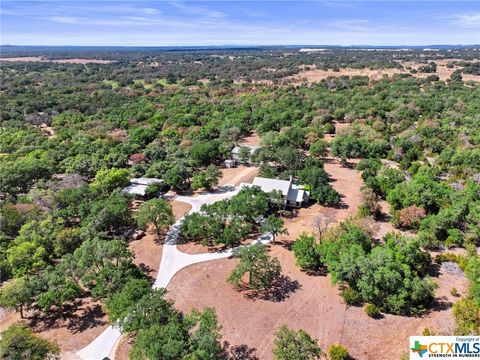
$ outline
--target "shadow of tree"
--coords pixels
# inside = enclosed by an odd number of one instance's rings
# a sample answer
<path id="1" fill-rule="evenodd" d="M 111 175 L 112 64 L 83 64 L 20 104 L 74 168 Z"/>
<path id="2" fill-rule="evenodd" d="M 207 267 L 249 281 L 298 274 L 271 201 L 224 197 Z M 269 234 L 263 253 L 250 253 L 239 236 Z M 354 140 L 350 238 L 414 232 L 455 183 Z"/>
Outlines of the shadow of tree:
<path id="1" fill-rule="evenodd" d="M 36 331 L 43 331 L 65 327 L 70 330 L 73 334 L 84 331 L 90 328 L 104 325 L 108 322 L 104 318 L 104 313 L 100 304 L 95 304 L 79 310 L 73 303 L 62 307 L 61 311 L 54 309 L 51 311 L 46 313 L 36 312 L 28 319 L 29 323 L 28 325 Z"/>
<path id="2" fill-rule="evenodd" d="M 449 302 L 445 296 L 442 297 L 434 299 L 429 310 L 432 311 L 445 311 L 449 309 L 453 306 L 453 304 L 450 300 Z"/>
<path id="3" fill-rule="evenodd" d="M 225 359 L 232 360 L 260 360 L 256 355 L 256 348 L 252 348 L 245 344 L 234 346 L 230 346 L 229 342 L 224 342 L 224 353 Z"/>
<path id="4" fill-rule="evenodd" d="M 104 314 L 100 305 L 96 304 L 97 305 L 87 307 L 81 314 L 73 314 L 69 321 L 67 328 L 71 330 L 74 333 L 82 332 L 90 328 L 92 328 L 106 324 L 106 322 L 103 318 Z"/>
<path id="5" fill-rule="evenodd" d="M 294 293 L 301 288 L 300 284 L 297 280 L 293 280 L 289 277 L 284 275 L 280 275 L 275 279 L 270 288 L 263 291 L 250 291 L 245 294 L 245 297 L 252 299 L 259 299 L 268 301 L 277 302 L 285 301 L 290 295 Z"/>
<path id="6" fill-rule="evenodd" d="M 154 280 L 154 277 L 151 275 L 150 275 L 153 271 L 154 273 L 154 269 L 147 265 L 143 263 L 138 264 L 138 266 L 140 269 L 149 279 Z"/>
<path id="7" fill-rule="evenodd" d="M 438 278 L 441 274 L 441 264 L 438 263 L 434 261 L 433 260 L 428 270 L 428 275 L 432 277 L 436 277 Z"/>

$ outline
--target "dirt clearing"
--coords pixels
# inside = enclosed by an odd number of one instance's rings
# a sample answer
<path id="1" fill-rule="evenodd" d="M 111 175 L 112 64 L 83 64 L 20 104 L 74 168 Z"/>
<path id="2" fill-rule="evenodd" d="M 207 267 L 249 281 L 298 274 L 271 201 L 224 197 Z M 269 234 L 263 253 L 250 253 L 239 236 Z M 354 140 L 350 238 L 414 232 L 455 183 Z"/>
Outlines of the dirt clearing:
<path id="1" fill-rule="evenodd" d="M 447 59 L 443 60 L 433 60 L 437 65 L 437 73 L 422 73 L 410 74 L 410 68 L 416 70 L 421 66 L 426 64 L 413 61 L 398 61 L 405 69 L 392 68 L 378 69 L 367 69 L 369 68 L 360 69 L 342 68 L 338 71 L 334 71 L 330 69 L 324 70 L 311 67 L 307 70 L 303 69 L 295 75 L 285 78 L 296 84 L 300 84 L 304 82 L 310 83 L 315 83 L 320 81 L 329 77 L 354 76 L 367 76 L 373 80 L 378 80 L 385 76 L 392 76 L 396 74 L 409 74 L 415 77 L 424 78 L 433 75 L 437 75 L 442 80 L 447 80 L 455 70 L 463 68 L 458 66 L 454 66 L 451 68 L 447 68 L 447 63 L 455 60 L 451 59 Z M 464 81 L 472 80 L 475 81 L 480 81 L 480 76 L 471 74 L 461 74 Z"/>
<path id="2" fill-rule="evenodd" d="M 225 168 L 221 169 L 222 173 L 222 177 L 219 182 L 219 186 L 230 185 L 238 186 L 241 183 L 251 183 L 254 177 L 258 175 L 259 171 L 258 167 L 252 166 L 244 166 L 243 165 L 233 168 Z"/>
<path id="3" fill-rule="evenodd" d="M 329 276 L 308 276 L 296 267 L 293 254 L 283 247 L 276 245 L 272 247 L 271 255 L 279 258 L 282 265 L 283 274 L 287 277 L 287 282 L 293 290 L 285 293 L 283 301 L 273 301 L 248 299 L 241 293 L 234 290 L 226 281 L 237 260 L 226 259 L 197 264 L 189 267 L 176 274 L 168 287 L 169 297 L 173 299 L 180 310 L 187 312 L 194 308 L 201 309 L 207 307 L 215 307 L 222 329 L 223 339 L 233 346 L 244 345 L 256 349 L 255 355 L 260 359 L 272 359 L 272 352 L 275 331 L 284 323 L 295 329 L 302 328 L 318 339 L 321 347 L 325 350 L 334 342 L 339 342 L 348 347 L 351 354 L 357 359 L 391 359 L 398 358 L 408 351 L 408 337 L 413 334 L 421 334 L 423 328 L 428 327 L 437 332 L 447 333 L 451 330 L 452 320 L 450 304 L 455 300 L 449 293 L 451 287 L 455 286 L 462 293 L 466 292 L 467 283 L 464 277 L 459 278 L 449 273 L 442 267 L 438 269 L 437 276 L 433 279 L 440 285 L 436 291 L 438 310 L 420 318 L 386 315 L 383 319 L 376 320 L 369 318 L 361 308 L 352 307 L 348 308 L 344 305 L 337 287 L 331 286 Z"/>
<path id="4" fill-rule="evenodd" d="M 87 297 L 82 299 L 80 305 L 77 310 L 67 311 L 62 312 L 53 310 L 48 314 L 40 316 L 35 316 L 31 313 L 26 313 L 27 319 L 20 319 L 20 313 L 10 312 L 7 316 L 0 320 L 0 331 L 2 331 L 12 324 L 23 321 L 37 333 L 46 339 L 56 341 L 60 347 L 62 354 L 62 358 L 66 357 L 68 353 L 82 348 L 87 345 L 94 339 L 108 326 L 107 321 L 107 317 L 103 311 L 101 303 L 92 299 Z"/>
<path id="5" fill-rule="evenodd" d="M 157 276 L 163 249 L 163 240 L 152 232 L 147 234 L 139 240 L 134 240 L 129 243 L 129 249 L 134 255 L 134 263 L 149 277 L 153 279 Z"/>
<path id="6" fill-rule="evenodd" d="M 330 69 L 326 70 L 312 68 L 308 70 L 302 70 L 297 74 L 286 78 L 296 84 L 300 84 L 304 82 L 311 83 L 315 83 L 320 81 L 329 77 L 354 76 L 367 76 L 374 80 L 378 80 L 385 76 L 392 76 L 395 74 L 406 73 L 406 71 L 401 69 L 377 69 L 373 70 L 365 68 L 366 69 L 359 69 L 343 68 L 338 71 L 334 71 Z"/>
<path id="7" fill-rule="evenodd" d="M 250 135 L 251 136 L 246 137 L 241 140 L 240 145 L 247 145 L 260 146 L 261 139 L 259 135 L 255 132 Z"/>
<path id="8" fill-rule="evenodd" d="M 175 201 L 175 200 L 171 202 L 173 213 L 175 217 L 176 221 L 177 220 L 181 218 L 187 213 L 191 210 L 192 206 L 189 204 L 179 201 Z"/>
<path id="9" fill-rule="evenodd" d="M 335 134 L 325 134 L 324 136 L 324 140 L 329 143 L 334 139 L 336 135 L 342 134 L 345 130 L 351 126 L 351 124 L 349 123 L 342 123 L 335 121 L 333 123 L 335 127 Z"/>

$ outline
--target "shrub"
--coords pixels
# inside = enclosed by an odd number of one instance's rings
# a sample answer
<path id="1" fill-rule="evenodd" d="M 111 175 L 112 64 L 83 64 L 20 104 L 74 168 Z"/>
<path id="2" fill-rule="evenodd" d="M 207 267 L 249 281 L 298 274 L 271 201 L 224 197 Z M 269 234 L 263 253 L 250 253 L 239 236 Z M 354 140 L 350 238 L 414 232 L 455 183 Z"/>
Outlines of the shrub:
<path id="1" fill-rule="evenodd" d="M 296 264 L 303 270 L 312 272 L 316 271 L 320 267 L 321 263 L 319 256 L 315 250 L 315 237 L 305 232 L 303 232 L 300 236 L 295 242 L 292 247 L 296 260 Z"/>
<path id="2" fill-rule="evenodd" d="M 378 318 L 380 315 L 380 310 L 376 305 L 372 304 L 366 304 L 364 308 L 365 312 L 369 317 L 374 318 Z"/>
<path id="3" fill-rule="evenodd" d="M 354 290 L 350 288 L 349 288 L 342 290 L 340 294 L 346 304 L 352 306 L 359 305 L 362 303 L 362 299 L 361 294 Z"/>
<path id="4" fill-rule="evenodd" d="M 282 325 L 276 333 L 276 338 L 274 342 L 275 346 L 273 350 L 274 360 L 312 360 L 319 359 L 323 353 L 317 343 L 317 340 L 312 338 L 308 333 L 301 329 L 297 331 L 290 329 L 285 325 Z"/>
<path id="5" fill-rule="evenodd" d="M 480 307 L 473 299 L 463 298 L 453 305 L 453 314 L 455 318 L 455 325 L 454 334 L 458 336 L 476 335 L 480 333 Z"/>
<path id="6" fill-rule="evenodd" d="M 433 335 L 432 331 L 428 328 L 427 327 L 423 329 L 422 336 L 431 336 Z"/>
<path id="7" fill-rule="evenodd" d="M 452 248 L 462 246 L 463 242 L 463 235 L 461 231 L 457 229 L 448 229 L 448 236 L 446 240 L 445 241 L 445 246 L 449 248 Z"/>
<path id="8" fill-rule="evenodd" d="M 360 218 L 367 218 L 371 216 L 370 210 L 364 205 L 362 204 L 358 206 L 357 215 Z"/>
<path id="9" fill-rule="evenodd" d="M 330 123 L 328 123 L 324 125 L 324 132 L 328 134 L 335 134 L 335 128 L 334 124 Z"/>
<path id="10" fill-rule="evenodd" d="M 458 291 L 455 287 L 451 289 L 450 292 L 451 295 L 456 297 L 460 296 L 459 295 Z"/>
<path id="11" fill-rule="evenodd" d="M 350 359 L 350 357 L 347 349 L 343 346 L 339 344 L 333 344 L 329 347 L 328 352 L 328 358 L 331 360 L 345 360 Z"/>
<path id="12" fill-rule="evenodd" d="M 57 345 L 34 334 L 32 330 L 23 324 L 15 324 L 6 329 L 2 334 L 0 341 L 0 359 L 22 360 L 25 359 L 37 360 L 50 359 L 58 359 L 59 349 Z"/>
<path id="13" fill-rule="evenodd" d="M 468 263 L 468 258 L 465 256 L 457 254 L 451 253 L 441 253 L 443 254 L 439 254 L 435 257 L 435 261 L 440 264 L 444 262 L 453 262 L 457 264 L 464 271 Z"/>
<path id="14" fill-rule="evenodd" d="M 411 205 L 398 211 L 398 225 L 404 228 L 409 229 L 418 229 L 420 221 L 425 218 L 426 214 L 424 209 L 415 205 Z"/>

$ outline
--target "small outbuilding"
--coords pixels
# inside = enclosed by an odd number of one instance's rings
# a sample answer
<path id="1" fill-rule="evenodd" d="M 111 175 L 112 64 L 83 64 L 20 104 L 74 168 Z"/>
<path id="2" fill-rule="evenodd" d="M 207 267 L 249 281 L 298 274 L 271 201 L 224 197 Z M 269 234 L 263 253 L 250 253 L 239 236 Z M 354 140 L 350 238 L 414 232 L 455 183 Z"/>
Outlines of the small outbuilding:
<path id="1" fill-rule="evenodd" d="M 224 164 L 226 168 L 232 168 L 236 166 L 236 161 L 232 159 L 228 159 L 224 161 Z"/>
<path id="2" fill-rule="evenodd" d="M 145 197 L 147 188 L 151 185 L 154 184 L 162 184 L 165 182 L 161 179 L 153 178 L 147 178 L 141 177 L 143 178 L 134 178 L 130 180 L 130 185 L 126 187 L 121 191 L 123 192 L 132 195 L 140 197 Z"/>
<path id="3" fill-rule="evenodd" d="M 242 149 L 243 148 L 247 148 L 249 152 L 249 157 L 248 162 L 250 162 L 252 156 L 256 150 L 260 148 L 260 146 L 245 144 L 244 145 L 236 146 L 232 149 L 231 154 L 232 160 L 233 160 L 237 163 L 243 163 L 243 162 L 240 157 L 240 153 Z"/>

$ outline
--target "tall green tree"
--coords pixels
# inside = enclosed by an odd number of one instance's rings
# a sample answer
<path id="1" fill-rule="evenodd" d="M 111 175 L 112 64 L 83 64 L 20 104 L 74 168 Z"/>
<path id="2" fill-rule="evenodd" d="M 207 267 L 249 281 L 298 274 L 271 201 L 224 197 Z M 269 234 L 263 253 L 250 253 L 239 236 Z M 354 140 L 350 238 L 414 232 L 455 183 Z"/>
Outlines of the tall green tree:
<path id="1" fill-rule="evenodd" d="M 301 329 L 297 331 L 291 330 L 287 325 L 283 325 L 276 333 L 276 338 L 274 341 L 274 347 L 273 352 L 275 360 L 320 360 L 323 354 L 315 339 L 312 339 L 308 333 Z"/>
<path id="2" fill-rule="evenodd" d="M 129 184 L 129 179 L 130 175 L 128 169 L 122 169 L 113 168 L 101 170 L 96 174 L 94 182 L 90 185 L 96 190 L 104 194 L 110 194 L 113 190 L 123 188 Z"/>
<path id="3" fill-rule="evenodd" d="M 24 318 L 24 310 L 27 305 L 32 302 L 31 295 L 28 290 L 26 286 L 24 278 L 17 278 L 7 282 L 6 281 L 0 289 L 0 306 L 7 309 L 13 309 L 21 313 L 19 317 Z"/>
<path id="4" fill-rule="evenodd" d="M 159 198 L 149 200 L 141 204 L 136 215 L 137 223 L 140 228 L 145 229 L 149 224 L 153 225 L 156 231 L 157 235 L 160 235 L 162 231 L 173 224 L 175 220 L 173 213 L 171 204 L 164 200 Z"/>
<path id="5" fill-rule="evenodd" d="M 322 140 L 317 140 L 317 141 L 310 145 L 309 150 L 310 155 L 314 157 L 322 159 L 323 158 L 327 155 L 328 151 L 328 144 L 326 141 Z"/>
<path id="6" fill-rule="evenodd" d="M 241 146 L 238 155 L 240 162 L 244 164 L 248 164 L 250 161 L 251 156 L 250 152 L 250 148 L 246 146 Z"/>
<path id="7" fill-rule="evenodd" d="M 294 243 L 292 247 L 296 259 L 296 263 L 302 270 L 312 272 L 317 271 L 321 265 L 320 257 L 317 253 L 315 249 L 315 236 L 306 232 L 302 232 L 300 236 Z"/>
<path id="8" fill-rule="evenodd" d="M 0 359 L 23 360 L 27 359 L 32 360 L 57 359 L 59 358 L 59 349 L 57 344 L 46 340 L 33 333 L 31 329 L 22 324 L 14 324 L 1 333 L 2 335 L 0 339 Z"/>
<path id="9" fill-rule="evenodd" d="M 236 255 L 240 260 L 227 279 L 228 282 L 237 288 L 241 288 L 243 284 L 242 278 L 248 273 L 249 279 L 247 286 L 250 290 L 259 291 L 268 290 L 276 279 L 281 275 L 281 268 L 279 260 L 276 258 L 270 258 L 267 252 L 265 245 L 259 244 L 253 244 L 255 245 L 241 247 Z"/>
<path id="10" fill-rule="evenodd" d="M 195 174 L 193 176 L 191 185 L 193 190 L 204 188 L 209 191 L 212 187 L 217 185 L 222 175 L 218 167 L 212 164 L 208 166 L 206 170 Z"/>
<path id="11" fill-rule="evenodd" d="M 128 280 L 123 288 L 109 297 L 106 303 L 106 307 L 110 322 L 115 323 L 115 322 L 128 316 L 131 309 L 140 299 L 150 291 L 151 285 L 147 279 L 137 279 L 133 278 Z"/>
<path id="12" fill-rule="evenodd" d="M 284 225 L 284 221 L 280 218 L 273 214 L 271 214 L 265 219 L 263 224 L 262 225 L 262 230 L 271 234 L 272 236 L 272 242 L 275 243 L 277 235 L 288 235 L 288 231 L 285 227 Z"/>

